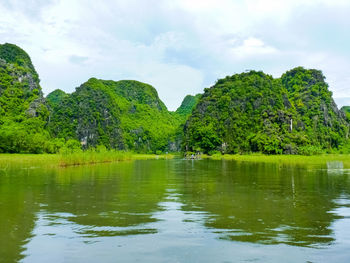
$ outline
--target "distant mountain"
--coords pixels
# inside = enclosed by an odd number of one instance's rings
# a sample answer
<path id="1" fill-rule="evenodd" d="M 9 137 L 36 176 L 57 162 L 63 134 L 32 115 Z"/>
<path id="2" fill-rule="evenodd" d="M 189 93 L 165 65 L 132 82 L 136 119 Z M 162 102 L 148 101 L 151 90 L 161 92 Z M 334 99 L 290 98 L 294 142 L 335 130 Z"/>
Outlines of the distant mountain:
<path id="1" fill-rule="evenodd" d="M 131 80 L 115 81 L 102 80 L 91 78 L 79 87 L 70 95 L 65 96 L 53 111 L 49 126 L 53 136 L 67 139 L 71 138 L 79 140 L 85 147 L 89 147 L 99 145 L 104 145 L 109 148 L 132 150 L 143 152 L 154 152 L 158 150 L 165 151 L 169 150 L 175 131 L 179 124 L 179 120 L 172 115 L 167 109 L 164 104 L 159 98 L 156 90 L 150 85 L 140 82 Z M 54 94 L 48 94 L 49 101 L 55 98 Z"/>
<path id="2" fill-rule="evenodd" d="M 350 113 L 350 106 L 344 106 L 340 109 L 345 113 Z"/>
<path id="3" fill-rule="evenodd" d="M 187 117 L 191 114 L 194 107 L 195 107 L 199 100 L 201 96 L 201 94 L 198 94 L 194 96 L 190 95 L 187 95 L 183 100 L 180 106 L 176 111 L 176 113 L 186 118 Z"/>
<path id="4" fill-rule="evenodd" d="M 350 106 L 343 106 L 341 109 L 342 112 L 344 112 L 347 118 L 348 122 L 350 122 Z"/>
<path id="5" fill-rule="evenodd" d="M 252 71 L 247 73 L 238 74 L 218 80 L 213 87 L 206 89 L 185 125 L 184 138 L 184 150 L 200 150 L 205 152 L 216 151 L 227 153 L 241 153 L 254 152 L 291 154 L 296 153 L 306 154 L 338 147 L 348 138 L 349 130 L 349 125 L 346 120 L 344 113 L 338 110 L 321 72 L 317 70 L 309 70 L 299 67 L 286 72 L 281 78 L 276 79 L 261 72 Z"/>
<path id="6" fill-rule="evenodd" d="M 49 114 L 39 82 L 39 78 L 29 56 L 25 51 L 13 44 L 4 44 L 0 46 L 0 152 L 41 152 L 44 147 L 47 152 L 51 146 L 48 144 L 49 134 L 45 127 Z"/>
<path id="7" fill-rule="evenodd" d="M 63 91 L 59 89 L 57 89 L 47 95 L 46 99 L 50 107 L 56 107 L 60 104 L 62 100 L 68 96 L 69 96 L 68 94 Z"/>

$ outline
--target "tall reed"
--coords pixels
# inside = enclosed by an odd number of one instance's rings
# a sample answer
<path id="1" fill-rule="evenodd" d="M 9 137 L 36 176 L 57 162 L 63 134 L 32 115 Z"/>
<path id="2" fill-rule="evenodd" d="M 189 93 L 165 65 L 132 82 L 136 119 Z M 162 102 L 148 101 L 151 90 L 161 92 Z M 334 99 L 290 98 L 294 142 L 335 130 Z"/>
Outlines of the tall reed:
<path id="1" fill-rule="evenodd" d="M 122 161 L 134 159 L 132 153 L 123 151 L 110 150 L 106 150 L 88 149 L 90 150 L 82 151 L 62 152 L 60 155 L 60 160 L 59 162 L 60 166 L 78 165 L 87 164 L 102 163 Z"/>
<path id="2" fill-rule="evenodd" d="M 219 154 L 215 154 L 207 157 L 209 158 L 219 160 L 223 159 L 226 160 L 232 160 L 246 162 L 256 162 L 273 163 L 277 163 L 289 165 L 294 165 L 317 166 L 326 166 L 327 162 L 338 161 L 342 162 L 345 168 L 350 168 L 350 154 L 334 154 L 314 155 L 310 156 L 294 155 L 262 155 L 264 154 L 233 155 L 227 154 L 223 155 Z"/>

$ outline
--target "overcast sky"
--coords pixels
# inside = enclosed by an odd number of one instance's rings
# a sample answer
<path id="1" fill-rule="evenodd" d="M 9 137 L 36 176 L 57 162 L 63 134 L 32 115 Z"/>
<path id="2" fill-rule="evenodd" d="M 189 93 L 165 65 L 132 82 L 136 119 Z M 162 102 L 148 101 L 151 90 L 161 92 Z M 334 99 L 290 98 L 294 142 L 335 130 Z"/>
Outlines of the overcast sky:
<path id="1" fill-rule="evenodd" d="M 74 0 L 0 0 L 0 43 L 14 43 L 28 52 L 41 78 L 41 85 L 45 94 L 59 88 L 70 93 L 78 86 L 92 77 L 115 80 L 133 79 L 149 83 L 157 89 L 160 97 L 170 110 L 175 110 L 180 104 L 185 95 L 202 92 L 204 88 L 213 85 L 217 79 L 251 69 L 260 70 L 278 77 L 287 70 L 297 66 L 320 69 L 324 73 L 339 106 L 350 104 L 350 0 L 175 0 Z"/>

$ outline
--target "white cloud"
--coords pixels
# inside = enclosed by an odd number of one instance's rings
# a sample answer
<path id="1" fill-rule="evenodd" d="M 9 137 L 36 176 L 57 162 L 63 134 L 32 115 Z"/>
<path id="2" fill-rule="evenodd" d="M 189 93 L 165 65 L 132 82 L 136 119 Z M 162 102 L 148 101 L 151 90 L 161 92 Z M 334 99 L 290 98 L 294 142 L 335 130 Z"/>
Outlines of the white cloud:
<path id="1" fill-rule="evenodd" d="M 240 45 L 232 47 L 230 51 L 234 58 L 241 59 L 248 58 L 246 57 L 253 56 L 267 55 L 271 54 L 276 53 L 279 51 L 277 49 L 271 46 L 267 46 L 263 41 L 257 38 L 251 37 L 245 39 L 241 45 Z"/>
<path id="2" fill-rule="evenodd" d="M 46 94 L 56 88 L 70 91 L 91 77 L 114 79 L 135 79 L 152 84 L 158 91 L 161 98 L 171 110 L 176 109 L 185 95 L 200 92 L 203 88 L 213 84 L 216 79 L 249 69 L 262 70 L 277 77 L 286 70 L 299 65 L 322 69 L 326 75 L 331 89 L 336 97 L 350 96 L 350 91 L 347 87 L 350 80 L 350 55 L 347 44 L 350 40 L 347 33 L 349 23 L 350 2 L 345 0 L 245 0 L 238 1 L 226 0 L 151 0 L 147 1 L 135 0 L 125 1 L 55 0 L 51 1 L 33 0 L 23 5 L 23 1 L 15 0 L 8 1 L 0 0 L 0 41 L 14 43 L 24 48 L 30 55 L 40 75 L 42 88 Z"/>

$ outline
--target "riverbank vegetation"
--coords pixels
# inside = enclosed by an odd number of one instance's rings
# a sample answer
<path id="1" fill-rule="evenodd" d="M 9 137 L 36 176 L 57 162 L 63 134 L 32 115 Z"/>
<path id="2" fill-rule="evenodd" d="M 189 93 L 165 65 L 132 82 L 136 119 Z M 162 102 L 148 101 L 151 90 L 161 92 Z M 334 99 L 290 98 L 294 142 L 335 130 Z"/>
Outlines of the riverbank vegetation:
<path id="1" fill-rule="evenodd" d="M 350 168 L 350 154 L 327 154 L 306 156 L 300 155 L 275 155 L 253 154 L 241 155 L 235 154 L 236 155 L 227 154 L 223 154 L 217 153 L 210 156 L 208 155 L 204 155 L 203 158 L 208 158 L 216 160 L 230 160 L 242 162 L 268 163 L 274 163 L 284 165 L 297 165 L 311 167 L 327 167 L 330 163 L 335 162 L 341 162 L 344 169 L 345 168 Z"/>
<path id="2" fill-rule="evenodd" d="M 139 154 L 130 152 L 111 150 L 91 149 L 84 151 L 79 151 L 64 152 L 57 154 L 0 154 L 0 170 L 5 170 L 10 167 L 23 167 L 32 168 L 44 166 L 57 167 L 62 167 L 78 165 L 84 165 L 102 163 L 107 163 L 123 161 L 154 159 L 170 159 L 174 158 L 174 154 Z"/>

